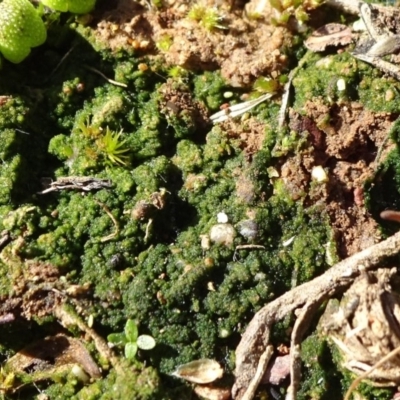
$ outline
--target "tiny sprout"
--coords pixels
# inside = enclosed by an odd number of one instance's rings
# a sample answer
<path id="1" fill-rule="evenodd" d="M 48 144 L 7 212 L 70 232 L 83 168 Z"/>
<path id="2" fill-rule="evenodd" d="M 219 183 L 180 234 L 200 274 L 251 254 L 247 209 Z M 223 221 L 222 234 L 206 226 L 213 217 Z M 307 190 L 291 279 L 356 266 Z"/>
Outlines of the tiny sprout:
<path id="1" fill-rule="evenodd" d="M 124 346 L 124 352 L 125 356 L 128 360 L 132 360 L 135 358 L 138 348 L 144 350 L 150 350 L 154 348 L 156 344 L 155 339 L 148 335 L 138 335 L 138 328 L 136 323 L 132 320 L 128 319 L 125 326 L 124 333 L 115 333 L 108 335 L 107 340 L 111 343 L 116 346 Z"/>
<path id="2" fill-rule="evenodd" d="M 168 51 L 171 46 L 173 42 L 173 40 L 171 36 L 166 34 L 164 35 L 163 35 L 155 42 L 156 46 L 160 51 L 164 51 L 164 52 Z"/>
<path id="3" fill-rule="evenodd" d="M 223 23 L 224 18 L 219 14 L 217 8 L 209 8 L 205 6 L 198 4 L 194 4 L 188 14 L 188 18 L 196 21 L 206 29 L 210 31 L 217 29 L 228 29 Z"/>
<path id="4" fill-rule="evenodd" d="M 107 126 L 105 135 L 97 140 L 96 142 L 102 152 L 104 152 L 108 159 L 111 163 L 124 166 L 128 164 L 129 160 L 129 156 L 124 153 L 130 152 L 128 147 L 124 147 L 126 140 L 121 140 L 122 130 L 118 133 L 112 132 Z"/>
<path id="5" fill-rule="evenodd" d="M 278 91 L 279 87 L 279 83 L 277 80 L 269 78 L 262 77 L 258 77 L 260 78 L 257 78 L 253 85 L 253 89 L 254 91 L 262 94 L 267 93 L 274 93 Z"/>

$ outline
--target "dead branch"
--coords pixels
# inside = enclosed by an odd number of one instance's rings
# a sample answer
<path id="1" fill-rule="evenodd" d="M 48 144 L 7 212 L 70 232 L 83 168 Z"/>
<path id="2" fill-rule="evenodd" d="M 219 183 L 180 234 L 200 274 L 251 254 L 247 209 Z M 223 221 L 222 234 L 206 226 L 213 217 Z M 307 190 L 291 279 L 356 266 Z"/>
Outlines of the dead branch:
<path id="1" fill-rule="evenodd" d="M 293 311 L 306 305 L 316 304 L 344 289 L 359 275 L 361 270 L 367 271 L 376 268 L 388 257 L 396 255 L 400 252 L 400 231 L 384 241 L 368 248 L 336 264 L 322 275 L 291 290 L 265 306 L 257 312 L 247 328 L 236 350 L 236 367 L 235 371 L 236 379 L 232 392 L 233 398 L 241 400 L 253 398 L 249 394 L 247 389 L 252 386 L 252 382 L 258 368 L 261 356 L 266 350 L 269 345 L 270 330 L 274 323 L 280 320 Z M 299 337 L 294 337 L 292 341 L 298 342 Z M 256 387 L 252 390 L 254 395 Z"/>

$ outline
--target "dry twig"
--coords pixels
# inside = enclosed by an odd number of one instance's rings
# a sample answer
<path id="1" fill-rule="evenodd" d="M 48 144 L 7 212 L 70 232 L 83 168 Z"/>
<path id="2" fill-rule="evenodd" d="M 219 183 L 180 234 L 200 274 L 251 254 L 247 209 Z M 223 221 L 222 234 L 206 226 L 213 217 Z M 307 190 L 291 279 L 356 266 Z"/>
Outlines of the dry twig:
<path id="1" fill-rule="evenodd" d="M 344 400 L 350 400 L 350 397 L 352 393 L 358 385 L 362 380 L 368 378 L 368 377 L 372 372 L 386 363 L 386 362 L 400 353 L 400 347 L 397 347 L 389 353 L 378 362 L 374 365 L 368 370 L 364 373 L 357 377 L 352 383 L 348 389 L 344 398 Z"/>
<path id="2" fill-rule="evenodd" d="M 269 345 L 270 330 L 274 324 L 296 309 L 306 307 L 302 312 L 300 321 L 297 326 L 291 342 L 297 344 L 303 330 L 303 323 L 309 315 L 308 308 L 313 311 L 318 304 L 325 299 L 346 288 L 359 275 L 361 270 L 367 271 L 376 268 L 388 257 L 396 255 L 400 250 L 400 231 L 386 240 L 370 247 L 340 262 L 332 267 L 322 275 L 309 282 L 303 284 L 295 288 L 268 304 L 258 311 L 248 326 L 236 350 L 236 381 L 232 391 L 233 398 L 242 400 L 253 398 L 246 393 L 257 371 L 261 356 L 266 350 Z M 296 374 L 295 366 L 291 371 Z M 290 389 L 293 393 L 295 387 Z M 252 391 L 254 396 L 256 388 Z M 297 382 L 293 381 L 294 387 Z"/>
<path id="3" fill-rule="evenodd" d="M 113 239 L 114 238 L 118 235 L 119 231 L 119 226 L 118 222 L 111 212 L 105 204 L 95 199 L 95 201 L 106 213 L 109 216 L 113 223 L 115 229 L 114 232 L 106 236 L 101 238 L 100 241 L 103 243 Z"/>

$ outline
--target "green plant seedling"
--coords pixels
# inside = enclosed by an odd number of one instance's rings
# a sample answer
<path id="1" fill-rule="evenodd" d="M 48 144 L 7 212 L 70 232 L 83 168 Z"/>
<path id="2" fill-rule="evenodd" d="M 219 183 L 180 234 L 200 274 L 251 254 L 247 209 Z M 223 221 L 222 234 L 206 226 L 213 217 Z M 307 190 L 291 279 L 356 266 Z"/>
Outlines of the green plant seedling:
<path id="1" fill-rule="evenodd" d="M 129 360 L 133 360 L 137 353 L 138 348 L 144 350 L 149 350 L 155 347 L 156 344 L 155 339 L 148 335 L 138 335 L 138 329 L 137 324 L 133 321 L 129 319 L 126 323 L 125 328 L 123 333 L 115 333 L 108 335 L 107 340 L 116 346 L 124 346 L 124 350 L 125 358 Z"/>
<path id="2" fill-rule="evenodd" d="M 32 48 L 40 45 L 45 42 L 47 35 L 46 28 L 37 11 L 31 3 L 27 0 L 4 0 L 0 5 L 0 51 L 6 59 L 14 63 L 19 63 L 25 59 L 29 54 Z"/>
<path id="3" fill-rule="evenodd" d="M 129 156 L 125 154 L 131 149 L 124 147 L 126 140 L 121 140 L 122 131 L 117 133 L 112 131 L 107 126 L 106 130 L 105 135 L 97 140 L 97 145 L 99 146 L 100 150 L 104 152 L 108 159 L 111 163 L 124 166 L 128 164 L 129 160 Z"/>
<path id="4" fill-rule="evenodd" d="M 83 14 L 88 13 L 93 10 L 95 6 L 96 0 L 40 0 L 44 5 L 55 10 L 63 12 L 69 12 L 77 14 Z"/>
<path id="5" fill-rule="evenodd" d="M 216 8 L 208 8 L 204 6 L 199 4 L 193 5 L 188 14 L 188 18 L 196 21 L 206 29 L 210 31 L 217 29 L 228 29 L 223 23 L 224 18 L 221 16 Z"/>

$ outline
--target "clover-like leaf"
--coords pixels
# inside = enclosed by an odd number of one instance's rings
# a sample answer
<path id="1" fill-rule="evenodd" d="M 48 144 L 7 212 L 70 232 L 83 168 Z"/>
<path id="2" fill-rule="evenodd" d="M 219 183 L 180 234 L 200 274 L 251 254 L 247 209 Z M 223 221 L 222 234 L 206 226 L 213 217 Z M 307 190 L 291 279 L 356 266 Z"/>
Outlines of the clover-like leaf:
<path id="1" fill-rule="evenodd" d="M 125 357 L 125 358 L 129 360 L 133 360 L 135 358 L 138 348 L 137 343 L 135 342 L 129 342 L 127 343 L 126 344 L 124 349 Z"/>
<path id="2" fill-rule="evenodd" d="M 78 14 L 84 14 L 89 12 L 93 10 L 94 6 L 95 6 L 96 0 L 40 0 L 44 5 L 49 7 L 55 10 L 63 12 L 70 12 Z"/>
<path id="3" fill-rule="evenodd" d="M 27 0 L 4 0 L 0 5 L 0 51 L 6 59 L 14 63 L 19 63 L 28 56 L 32 48 L 40 45 L 45 42 L 47 34 L 44 24 L 33 5 Z"/>
<path id="4" fill-rule="evenodd" d="M 124 345 L 128 342 L 127 341 L 125 333 L 112 333 L 107 336 L 108 343 L 109 342 L 116 346 Z"/>
<path id="5" fill-rule="evenodd" d="M 125 330 L 124 330 L 126 338 L 128 342 L 135 342 L 137 341 L 138 333 L 138 329 L 137 324 L 133 321 L 129 319 L 128 319 L 125 326 Z"/>

